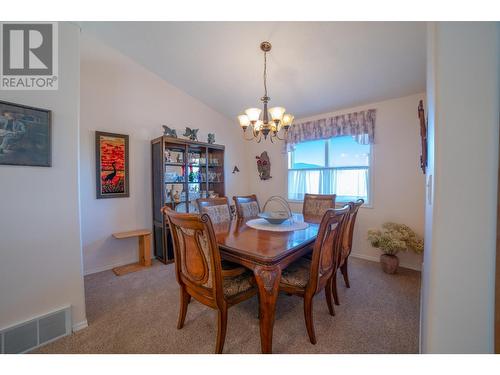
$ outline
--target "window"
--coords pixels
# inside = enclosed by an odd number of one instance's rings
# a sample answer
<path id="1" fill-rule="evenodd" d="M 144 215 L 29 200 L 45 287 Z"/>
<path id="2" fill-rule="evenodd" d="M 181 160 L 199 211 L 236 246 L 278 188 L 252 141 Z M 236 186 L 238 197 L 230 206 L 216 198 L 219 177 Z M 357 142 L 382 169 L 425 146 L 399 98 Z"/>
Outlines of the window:
<path id="1" fill-rule="evenodd" d="M 371 145 L 362 145 L 358 143 L 350 136 L 332 138 L 325 140 L 317 140 L 300 143 L 296 145 L 294 151 L 288 153 L 288 199 L 293 200 L 303 200 L 305 193 L 318 194 L 337 194 L 336 201 L 343 202 L 355 200 L 360 198 L 364 199 L 366 203 L 370 203 L 370 177 Z"/>

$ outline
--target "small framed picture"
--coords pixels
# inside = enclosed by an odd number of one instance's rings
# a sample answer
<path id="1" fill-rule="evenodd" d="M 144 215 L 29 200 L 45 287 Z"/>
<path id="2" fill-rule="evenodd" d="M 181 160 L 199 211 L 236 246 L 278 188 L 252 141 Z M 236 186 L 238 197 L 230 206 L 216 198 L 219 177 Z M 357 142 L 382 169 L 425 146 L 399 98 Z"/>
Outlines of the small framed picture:
<path id="1" fill-rule="evenodd" d="M 96 158 L 96 195 L 97 199 L 108 198 L 129 197 L 129 135 L 111 133 L 96 131 L 95 136 Z"/>
<path id="2" fill-rule="evenodd" d="M 0 101 L 0 165 L 36 166 L 51 167 L 51 111 L 8 102 Z"/>

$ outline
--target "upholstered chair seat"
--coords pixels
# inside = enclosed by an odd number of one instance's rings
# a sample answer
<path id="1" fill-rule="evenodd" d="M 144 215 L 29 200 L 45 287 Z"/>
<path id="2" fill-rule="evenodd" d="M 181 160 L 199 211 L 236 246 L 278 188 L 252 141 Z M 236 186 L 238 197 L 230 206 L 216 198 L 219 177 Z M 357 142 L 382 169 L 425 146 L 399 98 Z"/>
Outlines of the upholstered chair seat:
<path id="1" fill-rule="evenodd" d="M 250 290 L 255 287 L 255 283 L 253 281 L 253 273 L 249 270 L 245 270 L 244 272 L 236 276 L 230 277 L 223 277 L 223 290 L 225 298 L 229 298 L 245 292 Z"/>
<path id="2" fill-rule="evenodd" d="M 289 286 L 301 288 L 305 288 L 310 278 L 311 261 L 306 258 L 301 258 L 282 271 L 282 274 L 280 282 L 281 287 Z"/>

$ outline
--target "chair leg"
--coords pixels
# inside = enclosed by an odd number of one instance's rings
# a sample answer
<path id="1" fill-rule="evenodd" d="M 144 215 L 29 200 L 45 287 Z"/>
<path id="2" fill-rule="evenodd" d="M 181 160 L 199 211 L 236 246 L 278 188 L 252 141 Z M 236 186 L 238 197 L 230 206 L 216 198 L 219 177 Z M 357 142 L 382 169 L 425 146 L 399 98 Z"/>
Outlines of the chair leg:
<path id="1" fill-rule="evenodd" d="M 316 344 L 316 339 L 313 322 L 313 297 L 304 296 L 304 313 L 306 326 L 309 337 L 312 344 Z"/>
<path id="2" fill-rule="evenodd" d="M 183 328 L 184 323 L 187 311 L 188 305 L 191 299 L 191 297 L 187 292 L 184 287 L 180 287 L 180 308 L 178 320 L 177 329 L 179 329 Z"/>
<path id="3" fill-rule="evenodd" d="M 332 277 L 331 282 L 332 280 L 332 286 L 331 288 L 333 296 L 334 301 L 336 305 L 340 305 L 339 300 L 337 288 L 337 273 L 335 272 Z"/>
<path id="4" fill-rule="evenodd" d="M 227 306 L 225 306 L 220 310 L 218 310 L 218 328 L 216 346 L 216 354 L 221 354 L 223 350 L 225 339 L 227 327 Z"/>
<path id="5" fill-rule="evenodd" d="M 330 315 L 335 316 L 335 310 L 332 301 L 332 280 L 328 280 L 328 281 L 325 287 L 325 294 L 328 307 Z"/>
<path id="6" fill-rule="evenodd" d="M 348 258 L 346 258 L 343 264 L 340 268 L 345 282 L 347 288 L 350 288 L 350 285 L 348 275 Z"/>

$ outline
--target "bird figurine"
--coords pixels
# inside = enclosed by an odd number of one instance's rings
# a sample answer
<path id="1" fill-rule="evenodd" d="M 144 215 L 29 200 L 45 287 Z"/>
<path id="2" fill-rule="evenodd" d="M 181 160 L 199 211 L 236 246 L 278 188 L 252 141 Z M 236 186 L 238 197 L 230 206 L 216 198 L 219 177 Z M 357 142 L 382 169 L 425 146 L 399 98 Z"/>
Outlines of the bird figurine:
<path id="1" fill-rule="evenodd" d="M 208 143 L 210 144 L 214 144 L 215 142 L 215 133 L 208 133 Z"/>
<path id="2" fill-rule="evenodd" d="M 189 139 L 193 141 L 197 141 L 197 134 L 199 130 L 200 129 L 192 129 L 188 127 L 185 128 L 185 132 L 183 135 L 184 137 L 188 137 Z"/>
<path id="3" fill-rule="evenodd" d="M 175 129 L 172 129 L 165 125 L 162 125 L 162 126 L 164 129 L 164 135 L 167 136 L 177 138 L 177 134 Z"/>

